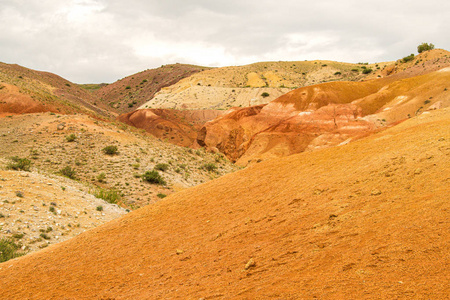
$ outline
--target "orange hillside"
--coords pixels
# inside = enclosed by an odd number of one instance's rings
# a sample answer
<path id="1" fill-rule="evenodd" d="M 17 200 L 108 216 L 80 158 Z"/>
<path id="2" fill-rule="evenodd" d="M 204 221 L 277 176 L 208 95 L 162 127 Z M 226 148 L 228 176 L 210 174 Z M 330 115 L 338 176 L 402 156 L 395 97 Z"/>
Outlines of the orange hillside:
<path id="1" fill-rule="evenodd" d="M 343 146 L 294 155 L 253 165 L 241 171 L 175 194 L 65 242 L 51 246 L 39 252 L 0 264 L 0 299 L 304 299 L 448 299 L 450 276 L 450 233 L 450 205 L 448 198 L 450 191 L 450 109 L 443 109 L 425 113 L 375 135 Z"/>

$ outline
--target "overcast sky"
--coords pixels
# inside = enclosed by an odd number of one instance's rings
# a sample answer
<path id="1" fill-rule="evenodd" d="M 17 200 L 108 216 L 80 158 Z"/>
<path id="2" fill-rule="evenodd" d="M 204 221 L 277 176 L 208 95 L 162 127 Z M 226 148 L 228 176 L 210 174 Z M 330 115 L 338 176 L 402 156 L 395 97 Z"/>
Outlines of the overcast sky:
<path id="1" fill-rule="evenodd" d="M 394 60 L 416 52 L 417 45 L 423 42 L 432 42 L 439 48 L 450 50 L 450 2 L 442 0 L 379 0 L 375 1 L 353 0 L 238 0 L 36 0 L 0 0 L 0 62 L 16 63 L 29 68 L 51 72 L 77 83 L 90 83 L 111 82 L 146 69 L 177 62 L 209 66 L 241 65 L 261 61 L 286 61 L 323 59 L 350 62 L 377 62 Z"/>

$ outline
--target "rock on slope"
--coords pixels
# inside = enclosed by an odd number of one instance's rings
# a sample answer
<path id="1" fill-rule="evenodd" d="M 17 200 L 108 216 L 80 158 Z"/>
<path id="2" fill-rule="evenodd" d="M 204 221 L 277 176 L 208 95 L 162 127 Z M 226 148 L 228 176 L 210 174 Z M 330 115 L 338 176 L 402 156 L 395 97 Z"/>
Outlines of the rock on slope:
<path id="1" fill-rule="evenodd" d="M 235 108 L 216 119 L 205 124 L 198 135 L 198 144 L 210 148 L 217 149 L 242 166 L 252 162 L 345 143 L 372 133 L 381 128 L 392 125 L 427 110 L 450 106 L 450 67 L 436 71 L 413 77 L 408 76 L 424 73 L 422 68 L 413 72 L 399 72 L 387 77 L 363 82 L 334 82 L 300 88 L 284 95 L 266 105 L 244 108 Z M 442 56 L 441 65 L 450 65 L 450 58 Z M 417 66 L 413 65 L 408 71 Z"/>
<path id="2" fill-rule="evenodd" d="M 450 205 L 448 201 L 450 177 L 450 109 L 424 113 L 382 132 L 350 144 L 263 162 L 235 173 L 173 195 L 155 204 L 131 213 L 65 242 L 47 248 L 39 252 L 0 265 L 0 299 L 170 299 L 256 299 L 279 298 L 284 299 L 317 298 L 325 299 L 402 298 L 448 299 L 450 228 Z"/>

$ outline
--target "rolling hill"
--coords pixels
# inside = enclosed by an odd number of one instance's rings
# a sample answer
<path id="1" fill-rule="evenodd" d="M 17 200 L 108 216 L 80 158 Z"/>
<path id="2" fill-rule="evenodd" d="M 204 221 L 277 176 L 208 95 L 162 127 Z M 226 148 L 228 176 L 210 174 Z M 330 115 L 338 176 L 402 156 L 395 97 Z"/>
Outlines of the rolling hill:
<path id="1" fill-rule="evenodd" d="M 71 82 L 55 74 L 33 70 L 17 65 L 0 63 L 0 116 L 28 113 L 45 112 L 64 113 L 68 114 L 73 113 L 82 113 L 104 118 L 111 117 L 110 113 L 100 104 L 96 103 L 96 98 L 78 85 Z"/>

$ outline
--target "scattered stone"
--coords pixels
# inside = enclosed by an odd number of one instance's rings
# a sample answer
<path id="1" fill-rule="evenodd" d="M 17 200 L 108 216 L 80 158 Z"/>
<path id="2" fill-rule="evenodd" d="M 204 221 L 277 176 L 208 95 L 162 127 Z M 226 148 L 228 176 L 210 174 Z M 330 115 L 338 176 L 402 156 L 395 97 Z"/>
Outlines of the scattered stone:
<path id="1" fill-rule="evenodd" d="M 379 190 L 377 189 L 373 189 L 375 190 L 372 190 L 371 195 L 374 196 L 380 195 L 383 193 Z"/>
<path id="2" fill-rule="evenodd" d="M 418 175 L 422 173 L 422 169 L 421 168 L 417 168 L 414 172 L 415 175 Z"/>
<path id="3" fill-rule="evenodd" d="M 247 270 L 256 266 L 256 264 L 253 258 L 251 258 L 247 263 L 244 268 L 246 270 Z"/>
<path id="4" fill-rule="evenodd" d="M 176 254 L 179 255 L 183 254 L 185 252 L 183 250 L 177 249 L 176 250 Z"/>

